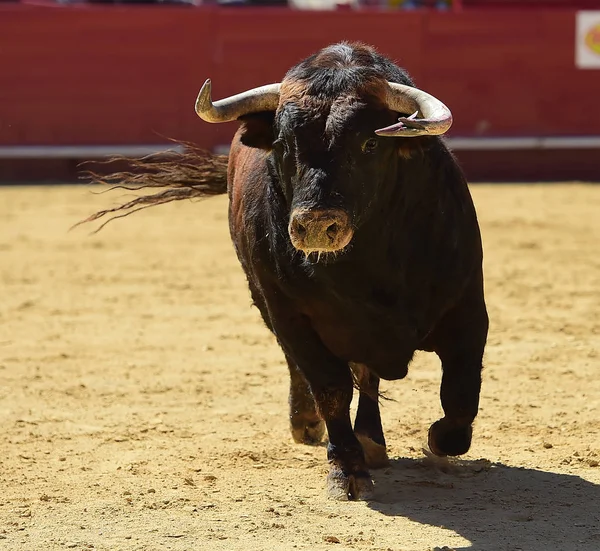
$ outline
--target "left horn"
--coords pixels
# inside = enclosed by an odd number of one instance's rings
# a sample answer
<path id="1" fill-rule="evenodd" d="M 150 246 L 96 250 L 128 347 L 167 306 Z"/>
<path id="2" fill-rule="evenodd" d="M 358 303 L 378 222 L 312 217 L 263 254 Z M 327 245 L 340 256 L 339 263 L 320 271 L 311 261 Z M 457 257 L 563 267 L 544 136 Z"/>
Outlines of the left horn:
<path id="1" fill-rule="evenodd" d="M 195 106 L 197 115 L 205 121 L 212 123 L 217 123 L 233 121 L 246 114 L 255 113 L 265 111 L 275 111 L 279 103 L 279 94 L 280 84 L 278 83 L 258 87 L 230 97 L 217 101 L 213 103 L 211 96 L 211 81 L 207 78 L 198 95 Z"/>
<path id="2" fill-rule="evenodd" d="M 398 123 L 375 131 L 377 135 L 389 137 L 412 137 L 426 135 L 440 135 L 446 133 L 452 124 L 452 115 L 448 107 L 439 100 L 426 92 L 417 88 L 396 83 L 388 82 L 389 87 L 387 98 L 387 105 L 389 109 L 403 113 L 414 113 L 408 117 L 400 117 Z M 420 113 L 423 118 L 416 118 Z"/>

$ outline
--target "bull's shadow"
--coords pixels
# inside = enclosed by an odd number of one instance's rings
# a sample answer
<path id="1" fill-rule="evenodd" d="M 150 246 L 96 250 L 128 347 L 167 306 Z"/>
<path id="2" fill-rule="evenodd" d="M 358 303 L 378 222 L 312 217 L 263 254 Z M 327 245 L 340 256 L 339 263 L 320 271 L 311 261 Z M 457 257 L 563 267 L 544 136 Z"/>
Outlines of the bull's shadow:
<path id="1" fill-rule="evenodd" d="M 600 486 L 574 475 L 553 473 L 539 470 L 511 467 L 485 461 L 460 461 L 449 465 L 437 464 L 428 459 L 395 459 L 387 470 L 373 472 L 377 500 L 369 503 L 371 508 L 389 516 L 400 516 L 422 523 L 452 530 L 471 542 L 470 547 L 453 548 L 457 551 L 545 551 L 552 549 L 559 551 L 600 551 Z M 449 543 L 441 541 L 437 544 L 441 548 Z"/>

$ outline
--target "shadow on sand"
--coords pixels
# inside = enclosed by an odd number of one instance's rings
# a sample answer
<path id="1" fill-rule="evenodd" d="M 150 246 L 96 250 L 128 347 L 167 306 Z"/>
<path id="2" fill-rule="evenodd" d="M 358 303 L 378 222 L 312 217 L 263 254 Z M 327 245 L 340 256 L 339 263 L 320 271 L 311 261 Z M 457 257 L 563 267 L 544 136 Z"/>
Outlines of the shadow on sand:
<path id="1" fill-rule="evenodd" d="M 376 501 L 368 503 L 372 509 L 389 516 L 401 516 L 417 522 L 452 530 L 471 542 L 471 546 L 454 549 L 474 551 L 549 551 L 600 551 L 600 486 L 576 476 L 508 466 L 483 460 L 451 461 L 426 459 L 393 459 L 389 468 L 372 472 L 376 488 Z"/>

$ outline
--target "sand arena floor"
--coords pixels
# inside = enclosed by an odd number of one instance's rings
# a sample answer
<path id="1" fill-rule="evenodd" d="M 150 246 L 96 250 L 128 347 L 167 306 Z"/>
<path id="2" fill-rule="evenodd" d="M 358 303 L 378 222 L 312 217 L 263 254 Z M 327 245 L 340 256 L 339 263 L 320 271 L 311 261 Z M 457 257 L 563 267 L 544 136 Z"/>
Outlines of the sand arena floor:
<path id="1" fill-rule="evenodd" d="M 153 208 L 111 225 L 92 237 L 87 226 L 68 233 L 71 224 L 123 198 L 120 192 L 97 196 L 87 187 L 0 188 L 0 549 L 10 551 L 88 550 L 341 550 L 422 551 L 443 547 L 481 551 L 600 551 L 600 185 L 472 185 L 484 237 L 486 285 L 491 324 L 480 412 L 470 453 L 449 465 L 430 462 L 422 452 L 429 424 L 442 414 L 438 396 L 440 368 L 434 355 L 417 354 L 406 380 L 383 384 L 383 391 L 394 400 L 383 404 L 383 417 L 392 465 L 374 473 L 377 501 L 340 503 L 325 498 L 326 450 L 292 444 L 287 425 L 287 372 L 279 349 L 254 308 L 228 238 L 225 198 Z"/>

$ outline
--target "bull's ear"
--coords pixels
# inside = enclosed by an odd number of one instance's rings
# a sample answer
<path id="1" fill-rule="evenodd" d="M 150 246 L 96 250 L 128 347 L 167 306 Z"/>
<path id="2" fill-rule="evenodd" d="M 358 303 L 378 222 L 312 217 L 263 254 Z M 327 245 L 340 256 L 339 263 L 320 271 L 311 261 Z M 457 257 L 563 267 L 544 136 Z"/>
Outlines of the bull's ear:
<path id="1" fill-rule="evenodd" d="M 422 156 L 426 150 L 430 148 L 433 142 L 430 136 L 420 136 L 419 137 L 403 138 L 396 138 L 398 141 L 398 153 L 401 158 L 406 160 Z"/>
<path id="2" fill-rule="evenodd" d="M 240 141 L 247 146 L 271 151 L 274 140 L 274 132 L 273 128 L 275 112 L 271 111 L 241 116 L 239 120 L 242 121 Z"/>

